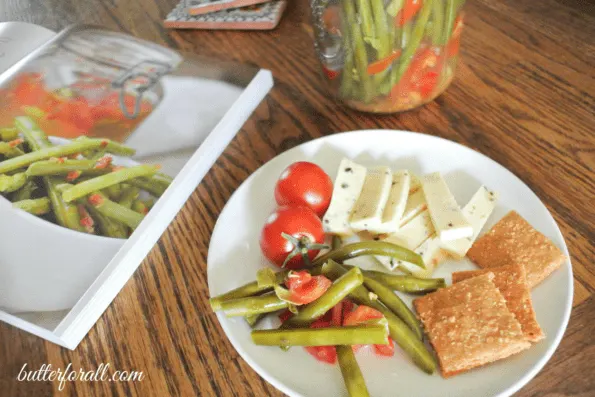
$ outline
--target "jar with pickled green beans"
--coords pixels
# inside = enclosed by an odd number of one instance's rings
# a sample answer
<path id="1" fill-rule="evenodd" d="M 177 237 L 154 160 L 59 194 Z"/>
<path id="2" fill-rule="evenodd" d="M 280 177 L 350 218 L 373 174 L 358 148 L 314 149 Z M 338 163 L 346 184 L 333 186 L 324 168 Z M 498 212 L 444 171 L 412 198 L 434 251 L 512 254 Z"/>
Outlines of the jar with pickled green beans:
<path id="1" fill-rule="evenodd" d="M 432 101 L 448 87 L 454 76 L 459 50 L 460 38 L 463 26 L 463 0 L 311 0 L 315 38 L 315 46 L 321 62 L 322 70 L 333 94 L 349 106 L 362 111 L 377 113 L 391 113 L 409 110 Z"/>

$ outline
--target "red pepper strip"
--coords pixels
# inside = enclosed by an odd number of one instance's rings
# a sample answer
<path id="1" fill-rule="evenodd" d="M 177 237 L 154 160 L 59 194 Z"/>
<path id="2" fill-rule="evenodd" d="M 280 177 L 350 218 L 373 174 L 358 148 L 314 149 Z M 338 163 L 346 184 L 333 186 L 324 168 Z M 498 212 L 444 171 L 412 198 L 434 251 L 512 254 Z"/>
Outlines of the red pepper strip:
<path id="1" fill-rule="evenodd" d="M 438 83 L 440 74 L 436 71 L 430 71 L 421 77 L 420 87 L 420 91 L 422 98 L 427 98 L 434 90 Z"/>
<path id="2" fill-rule="evenodd" d="M 446 57 L 451 58 L 458 55 L 459 50 L 462 31 L 464 27 L 464 14 L 460 14 L 456 19 L 454 25 L 453 31 L 450 39 L 446 47 Z"/>
<path id="3" fill-rule="evenodd" d="M 401 49 L 393 52 L 388 56 L 382 59 L 372 63 L 367 67 L 367 74 L 372 75 L 380 73 L 387 69 L 396 59 L 400 57 L 401 53 Z"/>
<path id="4" fill-rule="evenodd" d="M 419 89 L 419 85 L 423 75 L 429 70 L 437 66 L 439 61 L 434 48 L 430 47 L 426 47 L 417 52 L 414 58 L 399 82 L 391 89 L 390 97 L 396 99 L 400 97 L 407 97 L 414 93 L 418 93 Z"/>
<path id="5" fill-rule="evenodd" d="M 322 68 L 324 73 L 329 80 L 332 80 L 338 77 L 340 73 L 339 71 L 332 70 L 323 65 Z"/>
<path id="6" fill-rule="evenodd" d="M 395 26 L 402 27 L 414 17 L 421 8 L 423 4 L 422 0 L 407 0 L 404 5 L 403 9 L 399 12 L 395 18 Z"/>

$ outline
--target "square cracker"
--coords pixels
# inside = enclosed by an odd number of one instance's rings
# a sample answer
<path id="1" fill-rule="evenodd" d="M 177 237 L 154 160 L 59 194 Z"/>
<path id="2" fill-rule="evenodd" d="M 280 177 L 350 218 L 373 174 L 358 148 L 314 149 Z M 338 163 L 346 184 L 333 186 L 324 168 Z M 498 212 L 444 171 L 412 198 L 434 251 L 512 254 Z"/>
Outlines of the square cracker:
<path id="1" fill-rule="evenodd" d="M 530 292 L 526 280 L 526 272 L 523 265 L 516 264 L 480 270 L 455 272 L 451 275 L 453 284 L 474 277 L 484 274 L 488 272 L 493 272 L 494 276 L 493 282 L 505 299 L 508 308 L 520 323 L 523 333 L 528 340 L 532 342 L 537 342 L 544 338 L 544 334 L 539 325 L 535 317 L 535 313 L 533 309 Z"/>
<path id="2" fill-rule="evenodd" d="M 566 256 L 549 239 L 535 229 L 515 211 L 511 211 L 487 232 L 476 241 L 466 255 L 481 268 L 488 268 L 514 264 L 524 265 L 527 273 L 527 281 L 530 288 L 534 287 L 546 278 L 564 262 Z"/>
<path id="3" fill-rule="evenodd" d="M 506 301 L 493 282 L 494 274 L 489 272 L 482 275 L 468 279 L 415 300 L 414 305 L 427 332 L 438 357 L 443 377 L 447 378 L 468 370 L 511 356 L 531 346 L 524 336 L 520 324 L 506 306 Z"/>

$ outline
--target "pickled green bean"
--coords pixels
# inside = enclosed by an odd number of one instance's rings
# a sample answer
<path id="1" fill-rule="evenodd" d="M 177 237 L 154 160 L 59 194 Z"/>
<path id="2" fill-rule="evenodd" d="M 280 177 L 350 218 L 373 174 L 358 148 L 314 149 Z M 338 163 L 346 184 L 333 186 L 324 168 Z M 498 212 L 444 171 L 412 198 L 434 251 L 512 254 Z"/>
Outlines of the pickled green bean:
<path id="1" fill-rule="evenodd" d="M 0 192 L 4 193 L 8 193 L 13 192 L 19 189 L 24 186 L 27 181 L 27 177 L 26 177 L 25 173 L 17 173 L 13 175 L 0 175 Z"/>
<path id="2" fill-rule="evenodd" d="M 272 312 L 284 309 L 288 307 L 288 303 L 280 299 L 274 294 L 268 294 L 260 296 L 253 296 L 242 298 L 226 300 L 221 303 L 221 310 L 227 317 L 246 316 Z"/>
<path id="3" fill-rule="evenodd" d="M 364 285 L 372 292 L 377 295 L 378 299 L 390 310 L 403 320 L 415 334 L 419 340 L 423 340 L 423 333 L 421 325 L 415 315 L 403 301 L 391 290 L 385 285 L 371 277 L 364 276 Z"/>
<path id="4" fill-rule="evenodd" d="M 33 192 L 38 189 L 38 188 L 37 184 L 33 181 L 32 180 L 28 180 L 23 187 L 22 187 L 13 193 L 12 198 L 11 196 L 12 201 L 19 201 L 31 199 L 32 197 Z"/>
<path id="5" fill-rule="evenodd" d="M 243 285 L 228 292 L 211 298 L 210 297 L 209 302 L 213 311 L 221 310 L 221 306 L 224 301 L 252 296 L 266 292 L 270 292 L 273 290 L 272 286 L 259 286 L 256 280 L 253 282 Z M 282 283 L 289 272 L 289 270 L 282 270 L 282 271 L 275 273 L 279 284 Z"/>
<path id="6" fill-rule="evenodd" d="M 87 202 L 97 209 L 98 212 L 107 217 L 113 219 L 122 223 L 134 230 L 141 223 L 144 218 L 144 216 L 130 209 L 124 207 L 110 200 L 103 194 L 99 192 L 95 192 L 88 197 Z M 66 189 L 62 194 L 68 191 Z"/>
<path id="7" fill-rule="evenodd" d="M 372 82 L 367 72 L 368 60 L 365 44 L 360 27 L 357 19 L 353 0 L 342 0 L 343 7 L 347 22 L 351 29 L 349 34 L 351 38 L 354 56 L 354 63 L 359 77 L 362 94 L 362 100 L 365 102 L 369 102 L 372 97 Z"/>
<path id="8" fill-rule="evenodd" d="M 336 347 L 337 358 L 344 381 L 350 397 L 368 397 L 370 396 L 361 371 L 355 357 L 352 347 L 348 345 L 340 345 Z"/>
<path id="9" fill-rule="evenodd" d="M 256 345 L 277 346 L 281 347 L 286 346 L 323 346 L 346 345 L 369 344 L 388 344 L 388 330 L 385 319 L 380 320 L 384 320 L 373 323 L 347 326 L 320 328 L 309 329 L 305 328 L 258 330 L 252 331 L 251 335 L 253 341 Z"/>
<path id="10" fill-rule="evenodd" d="M 329 258 L 339 262 L 356 257 L 371 255 L 387 256 L 412 263 L 425 269 L 425 265 L 420 255 L 403 247 L 390 243 L 382 241 L 365 241 L 345 245 L 336 250 L 333 250 L 315 259 L 314 265 L 324 264 Z"/>
<path id="11" fill-rule="evenodd" d="M 0 141 L 3 141 L 8 142 L 18 138 L 18 130 L 15 128 L 10 127 L 6 127 L 4 128 L 0 128 Z"/>
<path id="12" fill-rule="evenodd" d="M 14 202 L 12 207 L 14 207 L 35 215 L 42 215 L 48 213 L 50 210 L 50 200 L 46 197 L 35 199 L 28 199 Z"/>
<path id="13" fill-rule="evenodd" d="M 68 144 L 60 146 L 51 146 L 27 153 L 23 155 L 0 162 L 0 173 L 4 173 L 24 168 L 35 162 L 48 159 L 54 157 L 62 157 L 81 152 L 88 149 L 101 147 L 102 143 L 100 140 L 87 140 L 89 141 L 76 142 L 72 142 Z"/>
<path id="14" fill-rule="evenodd" d="M 101 234 L 107 237 L 118 238 L 128 238 L 128 233 L 127 229 L 125 225 L 115 220 L 105 216 L 99 212 L 96 208 L 89 204 L 90 203 L 85 202 L 84 205 L 87 210 L 91 216 L 96 222 Z"/>
<path id="15" fill-rule="evenodd" d="M 65 202 L 69 202 L 90 194 L 96 191 L 139 177 L 153 174 L 158 171 L 158 167 L 150 165 L 140 165 L 127 168 L 112 172 L 108 174 L 96 177 L 77 184 L 61 193 Z"/>
<path id="16" fill-rule="evenodd" d="M 396 315 L 377 300 L 377 296 L 373 294 L 364 286 L 360 286 L 351 292 L 350 296 L 356 303 L 374 308 L 382 313 L 388 321 L 388 325 L 391 338 L 410 356 L 415 364 L 426 373 L 430 374 L 434 372 L 436 368 L 436 363 L 432 355 L 421 341 L 416 336 L 410 328 Z M 323 274 L 332 280 L 336 279 L 346 273 L 347 269 L 333 261 L 330 260 L 321 267 Z"/>
<path id="17" fill-rule="evenodd" d="M 381 282 L 392 290 L 409 293 L 425 293 L 434 291 L 440 288 L 444 288 L 446 285 L 444 278 L 432 278 L 428 279 L 405 275 L 399 275 L 387 273 L 381 271 L 365 270 L 361 270 L 365 277 L 371 277 Z M 347 265 L 342 265 L 349 270 L 352 266 Z"/>
<path id="18" fill-rule="evenodd" d="M 283 323 L 283 327 L 291 327 L 304 326 L 308 325 L 323 315 L 334 306 L 340 302 L 355 289 L 363 284 L 363 276 L 359 268 L 353 268 L 335 280 L 326 292 L 318 299 L 308 304 L 301 307 L 298 313 Z"/>
<path id="19" fill-rule="evenodd" d="M 266 313 L 261 313 L 257 314 L 254 314 L 246 316 L 245 319 L 249 326 L 252 328 L 256 326 L 258 322 L 266 316 Z"/>

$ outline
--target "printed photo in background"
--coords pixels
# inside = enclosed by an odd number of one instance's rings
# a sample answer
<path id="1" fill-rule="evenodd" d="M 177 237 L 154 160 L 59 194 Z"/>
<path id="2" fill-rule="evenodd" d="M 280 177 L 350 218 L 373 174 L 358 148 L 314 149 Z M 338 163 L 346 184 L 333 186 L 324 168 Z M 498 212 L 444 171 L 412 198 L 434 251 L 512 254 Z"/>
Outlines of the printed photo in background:
<path id="1" fill-rule="evenodd" d="M 114 257 L 126 258 L 126 250 L 133 250 L 144 237 L 137 235 L 151 218 L 163 230 L 202 177 L 188 169 L 187 165 L 206 172 L 271 86 L 270 74 L 253 88 L 253 95 L 245 92 L 261 75 L 258 68 L 184 54 L 128 35 L 87 26 L 74 26 L 56 35 L 46 29 L 23 23 L 0 24 L 0 42 L 5 55 L 0 60 L 0 320 L 24 320 L 39 328 L 51 331 L 60 325 L 84 295 L 91 301 L 104 285 L 96 282 L 104 271 L 118 271 L 118 267 L 106 270 Z M 184 181 L 175 180 L 179 174 Z M 76 311 L 84 314 L 84 307 Z"/>

